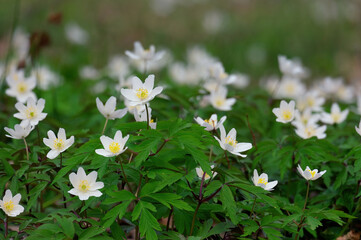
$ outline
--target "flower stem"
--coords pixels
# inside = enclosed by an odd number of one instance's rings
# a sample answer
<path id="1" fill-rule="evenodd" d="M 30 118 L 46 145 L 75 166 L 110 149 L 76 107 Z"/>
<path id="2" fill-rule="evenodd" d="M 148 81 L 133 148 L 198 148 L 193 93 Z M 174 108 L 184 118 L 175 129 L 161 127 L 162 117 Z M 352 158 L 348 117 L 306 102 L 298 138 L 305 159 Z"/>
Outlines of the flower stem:
<path id="1" fill-rule="evenodd" d="M 167 233 L 168 232 L 170 223 L 170 221 L 173 211 L 173 206 L 172 206 L 168 216 L 166 228 Z"/>
<path id="2" fill-rule="evenodd" d="M 255 197 L 251 211 L 250 216 L 252 218 L 253 218 L 255 203 L 256 205 L 257 196 L 255 196 Z"/>
<path id="3" fill-rule="evenodd" d="M 9 219 L 7 215 L 6 214 L 4 223 L 5 227 L 5 238 L 7 238 L 8 232 L 8 223 Z"/>
<path id="4" fill-rule="evenodd" d="M 309 193 L 310 184 L 308 180 L 307 183 L 307 191 L 305 200 L 303 210 L 303 212 L 306 208 L 307 203 L 308 199 Z"/>
<path id="5" fill-rule="evenodd" d="M 102 136 L 104 133 L 108 122 L 108 118 L 106 118 L 106 120 L 101 134 Z"/>
<path id="6" fill-rule="evenodd" d="M 63 205 L 65 209 L 66 207 L 67 209 L 66 200 L 64 193 L 63 194 L 63 203 L 64 201 Z M 63 156 L 62 158 L 62 153 L 60 153 L 60 167 L 59 171 L 62 167 L 62 162 Z"/>
<path id="7" fill-rule="evenodd" d="M 150 126 L 149 125 L 149 112 L 147 104 L 145 104 L 147 119 L 147 128 L 148 130 Z"/>
<path id="8" fill-rule="evenodd" d="M 130 191 L 133 193 L 133 191 L 131 185 L 129 183 L 123 167 L 122 159 L 120 157 L 119 160 L 121 167 L 122 173 L 125 181 L 128 186 Z"/>
<path id="9" fill-rule="evenodd" d="M 230 162 L 228 157 L 227 152 L 228 151 L 224 150 L 225 157 L 227 161 L 228 169 L 230 169 Z"/>
<path id="10" fill-rule="evenodd" d="M 197 213 L 202 202 L 200 201 L 199 201 L 194 213 L 193 217 L 192 222 L 190 233 L 189 235 L 191 236 L 193 232 L 195 221 Z"/>
<path id="11" fill-rule="evenodd" d="M 26 141 L 25 138 L 23 138 L 26 150 L 27 157 L 27 161 L 29 161 L 29 155 L 28 146 Z"/>

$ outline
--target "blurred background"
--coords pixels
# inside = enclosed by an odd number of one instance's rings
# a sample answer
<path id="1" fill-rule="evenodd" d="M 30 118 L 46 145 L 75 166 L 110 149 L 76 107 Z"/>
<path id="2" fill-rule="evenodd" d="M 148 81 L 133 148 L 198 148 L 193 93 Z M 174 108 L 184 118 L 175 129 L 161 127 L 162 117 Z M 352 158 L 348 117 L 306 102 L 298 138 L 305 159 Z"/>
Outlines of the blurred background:
<path id="1" fill-rule="evenodd" d="M 336 77 L 341 76 L 348 81 L 359 81 L 361 77 L 361 1 L 357 0 L 338 1 L 334 0 L 319 0 L 315 1 L 303 0 L 189 0 L 101 0 L 76 1 L 72 0 L 0 0 L 0 58 L 5 60 L 15 9 L 15 4 L 19 3 L 17 27 L 27 34 L 43 32 L 49 35 L 49 44 L 38 56 L 38 61 L 45 61 L 56 69 L 66 67 L 88 64 L 100 68 L 107 64 L 111 56 L 124 53 L 126 49 L 133 49 L 133 42 L 138 40 L 146 47 L 153 43 L 158 48 L 169 49 L 175 60 L 184 60 L 188 46 L 200 45 L 223 63 L 227 72 L 237 71 L 248 74 L 252 81 L 266 75 L 279 74 L 277 56 L 282 54 L 292 58 L 297 57 L 310 69 L 313 78 L 328 76 Z M 85 31 L 85 44 L 74 47 L 66 38 L 66 27 L 73 24 Z"/>

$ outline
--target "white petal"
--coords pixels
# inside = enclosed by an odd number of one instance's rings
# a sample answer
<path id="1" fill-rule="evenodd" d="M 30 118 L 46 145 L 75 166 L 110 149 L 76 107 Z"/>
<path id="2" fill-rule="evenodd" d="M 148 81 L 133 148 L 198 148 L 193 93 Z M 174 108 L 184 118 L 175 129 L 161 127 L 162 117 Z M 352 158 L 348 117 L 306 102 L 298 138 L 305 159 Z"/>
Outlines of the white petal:
<path id="1" fill-rule="evenodd" d="M 50 150 L 47 155 L 47 158 L 52 159 L 56 158 L 60 153 L 59 151 L 55 150 Z"/>

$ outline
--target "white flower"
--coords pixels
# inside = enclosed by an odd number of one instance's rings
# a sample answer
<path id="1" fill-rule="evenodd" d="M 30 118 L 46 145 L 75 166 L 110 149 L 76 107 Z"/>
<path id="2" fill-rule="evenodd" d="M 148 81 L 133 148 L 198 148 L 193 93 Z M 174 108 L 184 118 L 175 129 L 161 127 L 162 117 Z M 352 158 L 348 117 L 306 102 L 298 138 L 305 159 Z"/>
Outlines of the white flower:
<path id="1" fill-rule="evenodd" d="M 285 123 L 292 122 L 295 116 L 295 103 L 292 99 L 288 104 L 286 101 L 282 100 L 279 108 L 275 108 L 271 111 L 276 115 L 277 119 L 275 120 L 278 122 Z"/>
<path id="2" fill-rule="evenodd" d="M 326 170 L 322 171 L 318 173 L 318 169 L 315 169 L 311 171 L 311 170 L 308 165 L 304 171 L 303 171 L 300 165 L 298 165 L 297 169 L 300 174 L 308 181 L 309 180 L 316 180 L 321 177 L 325 172 L 326 174 Z"/>
<path id="3" fill-rule="evenodd" d="M 65 28 L 65 33 L 68 40 L 72 43 L 80 45 L 85 45 L 88 40 L 88 33 L 78 25 L 74 23 L 69 23 L 71 24 L 67 24 Z"/>
<path id="4" fill-rule="evenodd" d="M 234 76 L 235 76 L 234 80 L 231 84 L 231 85 L 236 87 L 237 88 L 241 89 L 245 88 L 249 85 L 250 79 L 248 75 L 240 73 L 235 73 Z"/>
<path id="5" fill-rule="evenodd" d="M 229 111 L 231 110 L 233 105 L 236 101 L 236 99 L 235 98 L 231 98 L 227 99 L 227 92 L 228 92 L 226 88 L 222 86 L 221 86 L 215 91 L 211 92 L 209 100 L 212 106 L 217 109 L 220 110 L 225 111 Z"/>
<path id="6" fill-rule="evenodd" d="M 97 173 L 98 172 L 94 171 L 87 175 L 82 167 L 79 167 L 77 173 L 71 173 L 69 176 L 70 181 L 73 187 L 72 189 L 68 191 L 70 194 L 78 196 L 80 200 L 87 200 L 87 199 L 92 196 L 99 197 L 103 194 L 98 190 L 103 188 L 105 183 L 101 182 L 96 182 L 97 177 Z"/>
<path id="7" fill-rule="evenodd" d="M 156 54 L 154 45 L 151 45 L 149 49 L 144 49 L 140 42 L 138 42 L 138 41 L 134 43 L 134 52 L 128 51 L 125 52 L 125 54 L 129 57 L 134 60 L 141 60 L 146 62 L 157 61 L 161 59 L 163 57 L 164 53 L 163 51 L 159 52 L 157 52 Z"/>
<path id="8" fill-rule="evenodd" d="M 201 179 L 202 179 L 204 174 L 205 174 L 204 180 L 207 180 L 211 178 L 211 176 L 206 173 L 201 169 L 203 168 L 197 167 L 196 170 L 197 176 Z M 218 173 L 213 171 L 212 172 L 212 177 L 215 177 Z M 214 165 L 211 165 L 211 169 L 215 168 L 214 167 Z"/>
<path id="9" fill-rule="evenodd" d="M 325 98 L 320 96 L 320 94 L 318 91 L 314 90 L 308 92 L 304 95 L 298 98 L 297 101 L 297 108 L 302 111 L 307 108 L 309 108 L 314 111 L 322 111 L 322 106 L 325 102 Z"/>
<path id="10" fill-rule="evenodd" d="M 279 83 L 278 82 L 278 86 L 275 90 L 275 96 L 278 98 L 287 98 L 296 99 L 303 95 L 305 93 L 306 89 L 306 88 L 302 82 L 298 79 L 297 78 L 283 77 Z"/>
<path id="11" fill-rule="evenodd" d="M 208 75 L 206 79 L 206 80 L 210 81 L 214 81 L 219 84 L 221 85 L 225 85 L 233 83 L 235 81 L 236 77 L 235 75 L 230 75 L 226 73 L 224 68 L 221 62 L 215 62 L 217 63 L 210 64 L 208 68 Z"/>
<path id="12" fill-rule="evenodd" d="M 146 110 L 145 108 L 145 104 L 142 104 L 134 106 L 130 105 L 130 101 L 126 99 L 125 98 L 124 103 L 128 110 L 128 112 L 134 115 L 136 109 L 138 113 L 139 114 Z M 148 106 L 149 108 L 149 103 L 146 103 Z"/>
<path id="13" fill-rule="evenodd" d="M 11 135 L 6 135 L 7 137 L 17 139 L 22 139 L 27 137 L 34 128 L 33 126 L 29 125 L 25 126 L 27 127 L 23 127 L 19 124 L 16 124 L 14 127 L 14 129 L 11 129 L 6 127 L 3 129 Z"/>
<path id="14" fill-rule="evenodd" d="M 221 126 L 219 125 L 223 125 L 224 121 L 226 120 L 226 116 L 223 116 L 218 123 L 217 119 L 217 115 L 216 114 L 212 114 L 210 118 L 208 119 L 203 120 L 203 119 L 199 117 L 195 118 L 195 121 L 200 125 L 204 127 L 206 131 L 212 131 L 217 129 Z"/>
<path id="15" fill-rule="evenodd" d="M 337 123 L 337 124 L 341 123 L 346 119 L 349 112 L 348 108 L 343 111 L 341 111 L 339 106 L 337 103 L 333 103 L 331 107 L 331 113 L 327 113 L 325 112 L 321 113 L 321 121 L 327 124 L 332 124 Z"/>
<path id="16" fill-rule="evenodd" d="M 302 78 L 307 77 L 308 73 L 307 71 L 302 65 L 299 61 L 295 60 L 288 59 L 284 56 L 280 55 L 279 54 L 278 59 L 280 70 L 283 74 L 289 76 L 289 77 Z"/>
<path id="17" fill-rule="evenodd" d="M 361 135 L 361 120 L 358 127 L 356 125 L 355 128 L 356 132 L 360 135 Z"/>
<path id="18" fill-rule="evenodd" d="M 7 215 L 11 217 L 14 217 L 18 215 L 24 211 L 24 207 L 19 204 L 21 198 L 21 194 L 20 193 L 16 194 L 13 198 L 11 190 L 6 190 L 3 200 L 0 200 L 0 207 L 5 213 Z"/>
<path id="19" fill-rule="evenodd" d="M 223 149 L 235 155 L 241 156 L 242 157 L 246 157 L 247 155 L 240 154 L 240 152 L 243 152 L 248 150 L 252 148 L 252 144 L 250 143 L 238 143 L 236 140 L 236 136 L 237 132 L 233 127 L 228 134 L 227 136 L 223 125 L 220 125 L 220 130 L 221 134 L 220 135 L 220 139 L 215 136 L 214 135 L 215 138 L 219 143 L 222 149 Z"/>
<path id="20" fill-rule="evenodd" d="M 106 157 L 110 157 L 117 156 L 122 153 L 128 148 L 124 146 L 129 138 L 129 134 L 123 138 L 122 135 L 122 131 L 118 130 L 115 135 L 114 139 L 112 139 L 104 135 L 100 137 L 100 140 L 104 148 L 105 149 L 97 149 L 94 151 L 98 154 Z"/>
<path id="21" fill-rule="evenodd" d="M 109 75 L 114 78 L 123 78 L 127 75 L 129 74 L 129 62 L 122 56 L 117 56 L 119 55 L 112 57 L 109 62 L 107 67 L 108 69 Z"/>
<path id="22" fill-rule="evenodd" d="M 49 89 L 51 86 L 55 86 L 59 84 L 60 80 L 59 76 L 57 75 L 53 72 L 47 67 L 45 66 L 41 66 L 32 71 L 32 75 L 36 76 L 37 81 L 37 85 L 40 89 L 45 90 Z"/>
<path id="23" fill-rule="evenodd" d="M 31 98 L 36 99 L 36 96 L 32 90 L 35 88 L 36 84 L 36 79 L 33 75 L 27 78 L 24 75 L 24 71 L 20 70 L 15 72 L 11 72 L 6 78 L 7 83 L 10 87 L 6 90 L 6 94 L 13 97 L 16 97 L 17 101 L 22 102 L 22 103 L 26 102 L 28 98 Z"/>
<path id="24" fill-rule="evenodd" d="M 146 111 L 138 112 L 137 108 L 135 108 L 134 111 L 134 117 L 137 122 L 147 122 L 147 115 Z M 149 125 L 151 129 L 156 129 L 156 127 L 157 123 L 152 119 L 152 115 L 151 114 L 152 110 L 149 106 L 148 108 L 149 120 Z"/>
<path id="25" fill-rule="evenodd" d="M 268 182 L 268 175 L 266 173 L 262 173 L 259 177 L 257 170 L 255 168 L 254 172 L 254 176 L 253 174 L 252 180 L 255 186 L 259 186 L 268 191 L 271 191 L 275 189 L 273 189 L 278 183 L 278 181 L 276 181 Z"/>
<path id="26" fill-rule="evenodd" d="M 198 84 L 201 78 L 200 77 L 197 69 L 193 67 L 189 66 L 186 66 L 185 64 L 178 62 L 176 62 L 169 66 L 169 73 L 171 77 L 171 79 L 180 84 L 194 85 Z"/>
<path id="27" fill-rule="evenodd" d="M 98 97 L 97 99 L 96 97 L 96 104 L 99 111 L 104 117 L 108 119 L 113 120 L 117 118 L 121 118 L 127 113 L 127 109 L 126 108 L 118 110 L 115 110 L 116 106 L 116 98 L 113 96 L 111 96 L 103 106 L 103 104 Z"/>
<path id="28" fill-rule="evenodd" d="M 23 30 L 24 29 L 18 28 L 14 31 L 13 42 L 13 49 L 18 60 L 25 60 L 28 54 L 30 46 L 30 35 Z"/>
<path id="29" fill-rule="evenodd" d="M 311 124 L 315 124 L 319 121 L 320 117 L 320 114 L 313 114 L 311 109 L 310 108 L 306 108 L 301 114 L 296 108 L 295 113 L 295 120 L 291 124 L 297 127 L 300 124 L 306 125 L 310 123 Z"/>
<path id="30" fill-rule="evenodd" d="M 318 139 L 323 139 L 326 137 L 326 133 L 325 132 L 327 128 L 327 125 L 319 126 L 315 123 L 311 121 L 306 124 L 304 124 L 300 122 L 294 122 L 293 125 L 294 125 L 298 128 L 295 131 L 297 135 L 304 139 L 308 139 L 315 136 Z"/>
<path id="31" fill-rule="evenodd" d="M 47 113 L 42 112 L 44 108 L 45 104 L 45 100 L 41 98 L 37 102 L 32 98 L 27 99 L 27 103 L 26 107 L 23 103 L 19 102 L 15 104 L 15 108 L 20 112 L 14 114 L 14 118 L 15 117 L 22 120 L 20 125 L 24 128 L 30 124 L 31 126 L 35 126 L 47 116 Z"/>
<path id="32" fill-rule="evenodd" d="M 95 80 L 99 78 L 100 77 L 100 73 L 99 72 L 95 67 L 88 65 L 82 67 L 79 72 L 80 77 L 84 79 Z"/>
<path id="33" fill-rule="evenodd" d="M 130 101 L 130 105 L 133 106 L 141 104 L 144 104 L 150 101 L 157 95 L 161 93 L 163 89 L 163 87 L 157 87 L 153 89 L 154 85 L 154 75 L 149 75 L 145 80 L 144 85 L 143 82 L 137 77 L 133 77 L 132 80 L 132 89 L 121 89 L 121 93 L 124 97 Z"/>
<path id="34" fill-rule="evenodd" d="M 47 138 L 43 138 L 43 140 L 44 144 L 50 148 L 52 149 L 47 153 L 47 158 L 52 159 L 56 158 L 59 154 L 63 152 L 71 146 L 74 142 L 74 136 L 72 136 L 68 139 L 66 139 L 66 134 L 64 129 L 60 128 L 58 132 L 58 137 L 56 137 L 54 132 L 50 130 L 48 132 L 48 140 Z"/>

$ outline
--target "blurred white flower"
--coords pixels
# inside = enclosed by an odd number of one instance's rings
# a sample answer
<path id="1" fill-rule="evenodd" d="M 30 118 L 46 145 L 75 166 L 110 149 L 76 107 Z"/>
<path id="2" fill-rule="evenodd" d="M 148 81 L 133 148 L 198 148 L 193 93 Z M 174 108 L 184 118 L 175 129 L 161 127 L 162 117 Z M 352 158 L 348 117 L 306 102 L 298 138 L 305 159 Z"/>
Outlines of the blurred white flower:
<path id="1" fill-rule="evenodd" d="M 304 85 L 300 80 L 295 78 L 283 77 L 279 83 L 277 89 L 276 87 L 275 96 L 278 98 L 285 98 L 296 99 L 303 95 L 305 93 L 306 89 Z"/>
<path id="2" fill-rule="evenodd" d="M 25 126 L 27 127 L 23 127 L 19 124 L 16 124 L 14 127 L 14 129 L 12 129 L 5 127 L 4 130 L 11 135 L 7 135 L 5 136 L 11 138 L 16 139 L 23 139 L 27 137 L 34 128 L 33 126 L 29 125 Z"/>
<path id="3" fill-rule="evenodd" d="M 300 165 L 299 164 L 297 168 L 298 171 L 301 175 L 303 177 L 308 181 L 311 180 L 316 180 L 321 177 L 325 172 L 326 174 L 326 170 L 322 171 L 318 173 L 318 169 L 311 170 L 308 165 L 305 170 L 302 169 Z"/>
<path id="4" fill-rule="evenodd" d="M 130 71 L 129 67 L 129 63 L 126 58 L 122 56 L 117 55 L 113 57 L 112 57 L 109 62 L 107 67 L 109 75 L 114 78 L 119 79 L 119 78 L 123 78 L 128 75 Z"/>
<path id="5" fill-rule="evenodd" d="M 223 13 L 219 11 L 215 10 L 210 11 L 206 12 L 203 18 L 202 24 L 203 28 L 206 32 L 210 34 L 214 34 L 218 33 L 224 28 L 225 24 L 225 17 Z"/>
<path id="6" fill-rule="evenodd" d="M 103 188 L 105 183 L 101 182 L 96 182 L 97 177 L 97 173 L 98 172 L 94 171 L 87 175 L 82 167 L 79 167 L 77 173 L 71 173 L 69 176 L 70 181 L 73 187 L 72 189 L 68 191 L 71 194 L 79 197 L 80 200 L 87 200 L 92 196 L 99 197 L 103 194 L 98 190 Z"/>
<path id="7" fill-rule="evenodd" d="M 127 108 L 116 110 L 116 98 L 113 96 L 111 96 L 103 106 L 103 104 L 98 97 L 97 99 L 96 97 L 96 104 L 99 111 L 105 118 L 112 120 L 119 118 L 119 119 L 123 117 L 127 112 Z"/>
<path id="8" fill-rule="evenodd" d="M 49 69 L 47 66 L 42 66 L 38 67 L 32 71 L 32 75 L 33 75 L 36 77 L 37 81 L 37 85 L 40 89 L 44 90 L 48 90 L 51 86 L 56 86 L 58 85 L 60 81 L 60 77 Z"/>
<path id="9" fill-rule="evenodd" d="M 349 112 L 349 111 L 350 110 L 346 109 L 343 111 L 342 111 L 337 103 L 333 103 L 331 107 L 331 111 L 330 113 L 322 112 L 321 115 L 321 121 L 327 124 L 333 124 L 337 123 L 337 124 L 341 123 L 346 119 Z"/>
<path id="10" fill-rule="evenodd" d="M 5 213 L 7 215 L 11 217 L 14 217 L 18 215 L 24 211 L 24 207 L 19 204 L 19 203 L 21 199 L 21 195 L 20 193 L 16 194 L 13 198 L 11 190 L 7 189 L 6 191 L 2 201 L 1 199 L 0 202 L 0 207 Z"/>
<path id="11" fill-rule="evenodd" d="M 361 136 L 361 120 L 358 127 L 356 125 L 355 128 L 356 132 Z"/>
<path id="12" fill-rule="evenodd" d="M 110 157 L 117 156 L 122 153 L 128 148 L 124 146 L 129 138 L 129 134 L 123 138 L 122 133 L 119 129 L 115 134 L 114 139 L 112 139 L 104 135 L 100 137 L 100 140 L 104 148 L 105 149 L 96 149 L 95 152 L 100 155 L 107 157 Z"/>
<path id="13" fill-rule="evenodd" d="M 237 132 L 233 127 L 227 135 L 225 129 L 223 125 L 220 125 L 219 130 L 220 128 L 220 140 L 218 137 L 214 136 L 215 138 L 219 143 L 222 149 L 223 149 L 235 155 L 242 156 L 240 157 L 245 157 L 248 155 L 244 155 L 240 153 L 248 150 L 252 148 L 252 144 L 250 143 L 238 143 L 236 140 L 236 136 Z"/>
<path id="14" fill-rule="evenodd" d="M 130 101 L 129 105 L 136 106 L 134 105 L 144 104 L 152 100 L 157 95 L 161 93 L 163 89 L 163 87 L 158 87 L 154 88 L 154 75 L 149 75 L 145 80 L 144 85 L 143 82 L 137 77 L 133 77 L 132 82 L 132 89 L 126 89 L 122 88 L 121 93 L 124 97 Z"/>
<path id="15" fill-rule="evenodd" d="M 226 111 L 230 111 L 236 100 L 237 99 L 233 98 L 226 99 L 228 91 L 227 88 L 226 88 L 222 86 L 218 86 L 220 87 L 216 90 L 210 93 L 209 101 L 213 107 L 219 110 Z"/>
<path id="16" fill-rule="evenodd" d="M 13 40 L 13 48 L 15 52 L 16 58 L 20 60 L 24 60 L 26 59 L 29 52 L 30 44 L 30 37 L 28 33 L 26 33 L 23 29 L 19 28 L 18 28 L 14 31 Z"/>
<path id="17" fill-rule="evenodd" d="M 7 83 L 9 87 L 10 88 L 6 89 L 6 94 L 13 97 L 16 97 L 17 101 L 20 102 L 25 103 L 29 97 L 30 98 L 36 99 L 36 95 L 35 94 L 32 90 L 35 88 L 36 84 L 36 80 L 35 76 L 25 77 L 23 69 L 15 72 L 11 72 L 6 78 Z"/>
<path id="18" fill-rule="evenodd" d="M 72 43 L 80 45 L 83 45 L 87 43 L 89 37 L 87 32 L 77 24 L 73 23 L 72 23 L 65 25 L 65 34 L 68 40 Z"/>
<path id="19" fill-rule="evenodd" d="M 271 191 L 275 189 L 273 189 L 278 183 L 277 179 L 276 181 L 268 182 L 268 175 L 266 173 L 262 173 L 259 177 L 257 170 L 255 168 L 254 173 L 252 179 L 253 182 L 255 186 L 258 186 L 268 191 Z"/>
<path id="20" fill-rule="evenodd" d="M 47 158 L 52 159 L 56 158 L 58 155 L 68 149 L 74 142 L 74 136 L 72 136 L 68 139 L 66 139 L 66 134 L 64 129 L 60 128 L 58 132 L 58 137 L 56 137 L 54 132 L 50 130 L 48 132 L 48 140 L 47 138 L 43 138 L 43 143 L 51 149 L 47 154 Z"/>
<path id="21" fill-rule="evenodd" d="M 137 122 L 147 122 L 147 115 L 146 111 L 138 112 L 137 108 L 135 108 L 134 111 L 134 117 Z M 156 127 L 157 123 L 152 119 L 152 115 L 151 114 L 152 110 L 149 106 L 148 108 L 149 120 L 149 125 L 151 129 L 156 129 Z"/>
<path id="22" fill-rule="evenodd" d="M 279 54 L 278 59 L 280 70 L 283 74 L 291 78 L 300 78 L 300 79 L 304 78 L 308 76 L 308 71 L 302 65 L 298 60 L 294 60 L 288 59 L 284 56 L 280 55 Z"/>
<path id="23" fill-rule="evenodd" d="M 314 111 L 322 111 L 322 107 L 325 102 L 325 98 L 320 96 L 319 92 L 316 90 L 312 90 L 314 91 L 309 91 L 307 92 L 303 95 L 298 98 L 296 102 L 297 102 L 297 108 L 301 111 L 302 111 L 307 108 L 308 108 Z"/>
<path id="24" fill-rule="evenodd" d="M 313 114 L 311 109 L 310 108 L 306 108 L 302 113 L 299 112 L 301 111 L 295 110 L 295 118 L 291 125 L 293 125 L 297 127 L 299 123 L 300 124 L 306 125 L 309 123 L 315 124 L 319 121 L 320 117 L 320 114 Z"/>
<path id="25" fill-rule="evenodd" d="M 203 175 L 205 175 L 204 180 L 207 180 L 211 178 L 211 176 L 206 173 L 201 169 L 203 168 L 197 167 L 196 170 L 197 175 L 201 180 L 203 177 Z M 213 171 L 212 172 L 212 177 L 215 177 L 218 173 Z M 214 165 L 211 165 L 211 169 L 215 168 L 214 167 Z"/>
<path id="26" fill-rule="evenodd" d="M 326 125 L 320 126 L 313 122 L 309 122 L 306 124 L 304 124 L 300 122 L 295 122 L 292 124 L 296 126 L 296 130 L 295 131 L 297 135 L 304 139 L 308 139 L 315 136 L 318 139 L 324 139 L 326 136 L 325 132 L 327 128 L 327 126 Z"/>
<path id="27" fill-rule="evenodd" d="M 43 113 L 43 110 L 45 106 L 45 100 L 41 98 L 37 101 L 32 98 L 27 99 L 27 103 L 26 107 L 23 103 L 19 102 L 15 104 L 15 108 L 20 112 L 14 114 L 14 117 L 19 119 L 22 120 L 20 125 L 25 128 L 26 127 L 30 124 L 31 126 L 35 126 L 47 116 L 47 113 Z"/>
<path id="28" fill-rule="evenodd" d="M 128 112 L 134 115 L 135 111 L 139 112 L 137 113 L 139 114 L 146 110 L 145 105 L 146 104 L 142 104 L 134 106 L 130 105 L 130 102 L 127 98 L 126 100 L 125 98 L 124 103 L 128 110 Z M 149 103 L 147 103 L 148 107 L 149 109 Z"/>
<path id="29" fill-rule="evenodd" d="M 247 87 L 249 85 L 250 79 L 248 75 L 240 73 L 236 73 L 232 75 L 235 77 L 232 83 L 231 84 L 231 85 L 236 87 L 237 88 L 241 89 Z"/>
<path id="30" fill-rule="evenodd" d="M 79 73 L 80 77 L 84 79 L 95 80 L 99 78 L 100 76 L 100 74 L 98 70 L 92 66 L 87 65 L 89 66 L 84 66 L 80 69 Z"/>
<path id="31" fill-rule="evenodd" d="M 199 83 L 201 78 L 200 78 L 199 74 L 196 69 L 190 66 L 186 66 L 185 64 L 178 62 L 171 64 L 169 68 L 169 73 L 171 77 L 171 79 L 180 84 L 195 85 Z"/>
<path id="32" fill-rule="evenodd" d="M 295 103 L 292 99 L 288 104 L 286 101 L 282 100 L 279 108 L 275 108 L 271 111 L 276 115 L 277 119 L 275 120 L 278 122 L 285 123 L 292 122 L 295 116 Z"/>
<path id="33" fill-rule="evenodd" d="M 216 114 L 212 114 L 210 118 L 208 119 L 203 120 L 203 119 L 199 117 L 195 118 L 195 121 L 200 125 L 205 128 L 206 131 L 212 131 L 218 129 L 220 126 L 221 124 L 222 126 L 227 117 L 225 116 L 222 117 L 218 123 L 217 119 L 217 115 Z"/>

